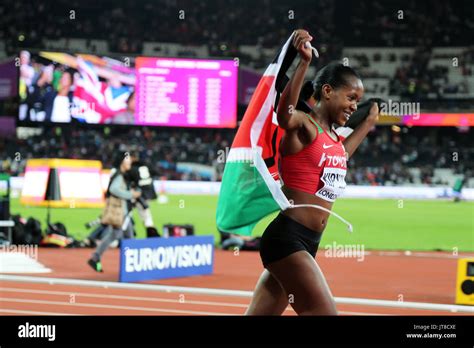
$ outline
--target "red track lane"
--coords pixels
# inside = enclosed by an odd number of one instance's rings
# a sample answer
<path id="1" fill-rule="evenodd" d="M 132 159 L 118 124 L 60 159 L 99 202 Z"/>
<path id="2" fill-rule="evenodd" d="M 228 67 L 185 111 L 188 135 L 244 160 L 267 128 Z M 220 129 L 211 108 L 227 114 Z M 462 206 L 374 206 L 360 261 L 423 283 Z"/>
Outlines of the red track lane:
<path id="1" fill-rule="evenodd" d="M 251 299 L 226 296 L 212 296 L 125 289 L 108 289 L 84 286 L 56 285 L 2 281 L 0 285 L 0 315 L 51 315 L 51 313 L 85 315 L 242 315 Z M 387 256 L 373 251 L 360 262 L 353 258 L 326 258 L 322 251 L 317 260 L 325 274 L 334 296 L 397 301 L 402 295 L 405 302 L 418 302 L 454 304 L 455 283 L 457 260 L 446 253 L 421 253 L 407 257 L 403 253 Z M 193 287 L 252 291 L 262 269 L 258 253 L 242 252 L 238 255 L 216 249 L 214 275 L 171 279 L 149 282 L 153 284 Z M 60 278 L 117 281 L 118 277 L 118 250 L 111 250 L 106 253 L 103 262 L 106 273 L 100 274 L 93 271 L 85 264 L 92 250 L 86 249 L 39 249 L 39 261 L 54 272 L 36 276 Z M 338 309 L 342 315 L 465 315 L 468 313 L 454 313 L 439 311 L 339 304 Z M 290 307 L 285 311 L 285 315 L 295 315 Z"/>
<path id="2" fill-rule="evenodd" d="M 9 313 L 4 310 L 21 310 L 65 314 L 88 315 L 242 315 L 250 299 L 221 296 L 210 296 L 122 289 L 109 289 L 80 286 L 17 283 L 13 282 L 1 282 L 1 308 L 5 315 L 16 313 Z M 448 312 L 351 305 L 337 305 L 342 315 L 444 315 L 455 315 Z M 289 307 L 284 314 L 295 315 L 294 311 Z"/>

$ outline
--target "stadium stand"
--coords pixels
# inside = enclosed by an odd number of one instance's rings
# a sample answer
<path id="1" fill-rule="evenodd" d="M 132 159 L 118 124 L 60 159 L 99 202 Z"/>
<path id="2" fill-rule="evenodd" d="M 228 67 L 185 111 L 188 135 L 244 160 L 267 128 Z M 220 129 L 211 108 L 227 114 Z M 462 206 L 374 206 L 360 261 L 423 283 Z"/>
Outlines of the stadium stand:
<path id="1" fill-rule="evenodd" d="M 391 100 L 421 102 L 426 111 L 460 112 L 474 109 L 474 48 L 469 36 L 474 31 L 474 9 L 468 0 L 455 2 L 398 1 L 366 1 L 359 2 L 354 7 L 344 0 L 316 2 L 309 12 L 306 1 L 294 0 L 291 5 L 269 1 L 230 0 L 224 3 L 216 0 L 201 2 L 144 0 L 138 11 L 136 4 L 109 0 L 95 1 L 61 0 L 50 2 L 41 0 L 21 3 L 11 0 L 4 0 L 0 5 L 0 58 L 17 55 L 20 49 L 44 49 L 103 54 L 176 56 L 181 57 L 239 57 L 242 66 L 262 72 L 292 28 L 311 26 L 321 58 L 311 72 L 328 61 L 347 58 L 363 77 L 367 97 L 375 96 Z M 217 152 L 230 146 L 235 130 L 190 130 L 177 132 L 174 128 L 142 129 L 107 128 L 75 129 L 45 126 L 32 135 L 1 139 L 0 144 L 0 170 L 15 174 L 21 173 L 28 156 L 100 159 L 106 167 L 110 165 L 109 151 L 123 147 L 138 151 L 149 160 L 158 175 L 170 179 L 219 180 L 223 165 L 216 162 Z M 353 168 L 348 177 L 348 183 L 381 185 L 404 184 L 452 184 L 458 174 L 472 172 L 472 130 L 443 129 L 379 127 L 366 141 L 351 162 Z M 177 171 L 177 163 L 192 162 L 215 168 L 216 176 L 209 178 Z M 11 116 L 11 105 L 2 104 L 2 114 Z M 13 160 L 17 151 L 28 154 L 20 161 Z M 453 152 L 459 153 L 459 163 L 450 160 Z M 416 30 L 421 35 L 405 35 Z M 365 22 L 359 18 L 374 18 Z M 124 134 L 129 141 L 123 144 Z"/>

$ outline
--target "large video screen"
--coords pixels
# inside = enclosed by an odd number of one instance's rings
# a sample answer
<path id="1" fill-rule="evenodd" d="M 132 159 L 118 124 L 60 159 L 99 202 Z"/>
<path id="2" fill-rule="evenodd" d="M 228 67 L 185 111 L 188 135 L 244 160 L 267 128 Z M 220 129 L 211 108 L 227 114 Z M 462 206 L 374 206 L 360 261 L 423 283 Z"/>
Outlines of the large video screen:
<path id="1" fill-rule="evenodd" d="M 20 67 L 19 94 L 20 98 L 19 123 L 63 123 L 108 124 L 193 127 L 231 128 L 236 127 L 237 111 L 237 83 L 238 69 L 233 60 L 208 60 L 177 58 L 135 57 L 101 57 L 93 55 L 42 51 L 38 53 L 23 51 L 20 54 Z"/>
<path id="2" fill-rule="evenodd" d="M 235 127 L 237 98 L 237 68 L 234 61 L 198 60 L 170 58 L 159 58 L 139 57 L 136 61 L 137 80 L 136 91 L 136 124 L 148 125 L 197 126 L 204 127 Z"/>

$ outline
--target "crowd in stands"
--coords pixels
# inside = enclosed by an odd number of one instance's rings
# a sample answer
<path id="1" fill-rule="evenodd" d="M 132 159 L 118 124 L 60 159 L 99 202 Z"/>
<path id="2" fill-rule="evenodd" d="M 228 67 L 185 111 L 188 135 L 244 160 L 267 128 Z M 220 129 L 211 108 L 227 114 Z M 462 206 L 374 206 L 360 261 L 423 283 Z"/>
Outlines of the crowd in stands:
<path id="1" fill-rule="evenodd" d="M 459 101 L 456 101 L 456 105 L 446 97 L 453 94 L 462 95 L 471 92 L 466 79 L 454 82 L 449 80 L 449 68 L 446 66 L 435 65 L 430 67 L 429 63 L 431 59 L 436 58 L 429 47 L 418 47 L 408 63 L 402 65 L 396 70 L 395 75 L 390 81 L 390 95 L 398 95 L 407 100 L 426 103 L 435 100 L 439 102 L 443 97 L 449 100 L 443 106 L 447 108 L 460 107 Z M 460 57 L 454 57 L 457 59 L 455 68 L 459 70 L 459 76 L 473 76 L 472 68 L 474 65 L 474 47 L 465 50 Z M 473 100 L 465 100 L 465 107 L 474 107 Z M 446 61 L 453 62 L 453 57 L 444 57 Z"/>
<path id="2" fill-rule="evenodd" d="M 345 42 L 346 45 L 357 46 L 366 46 L 369 41 L 371 46 L 396 47 L 433 46 L 466 46 L 473 43 L 469 40 L 468 33 L 474 31 L 474 21 L 472 16 L 474 9 L 470 1 L 447 1 L 439 2 L 427 0 L 416 1 L 377 0 L 356 2 L 352 7 L 350 2 L 345 2 L 351 13 L 349 17 L 349 24 L 352 30 L 350 42 Z"/>
<path id="3" fill-rule="evenodd" d="M 217 159 L 219 150 L 230 146 L 234 131 L 192 130 L 144 128 L 140 129 L 112 129 L 108 128 L 80 129 L 53 127 L 46 128 L 39 134 L 30 136 L 25 139 L 12 138 L 0 140 L 0 171 L 5 171 L 13 175 L 23 174 L 27 158 L 62 158 L 100 160 L 105 168 L 112 168 L 114 153 L 123 152 L 138 153 L 141 159 L 147 162 L 154 171 L 157 177 L 162 177 L 173 180 L 202 180 L 210 178 L 202 178 L 196 173 L 180 173 L 177 169 L 177 162 L 188 162 L 208 165 L 212 165 Z"/>
<path id="4" fill-rule="evenodd" d="M 111 128 L 95 129 L 64 129 L 57 127 L 43 129 L 43 133 L 22 139 L 7 139 L 0 142 L 0 170 L 15 175 L 23 174 L 27 158 L 64 158 L 93 159 L 102 161 L 104 168 L 110 168 L 114 152 L 123 151 L 138 152 L 142 160 L 146 161 L 155 172 L 157 178 L 164 178 L 172 180 L 220 180 L 224 166 L 223 155 L 230 147 L 235 134 L 235 130 L 183 130 L 173 128 L 115 129 Z M 379 126 L 362 144 L 354 156 L 350 159 L 347 180 L 349 184 L 381 185 L 414 184 L 447 184 L 433 180 L 433 169 L 438 168 L 451 168 L 456 173 L 463 174 L 474 171 L 473 159 L 474 151 L 471 145 L 472 130 L 463 133 L 454 128 L 419 127 L 415 128 L 402 127 L 400 131 L 395 132 L 388 126 Z M 183 173 L 176 169 L 179 162 L 188 162 L 206 165 L 215 168 L 216 176 L 212 178 L 205 178 L 196 173 Z M 418 178 L 408 169 L 419 168 Z"/>
<path id="5" fill-rule="evenodd" d="M 292 1 L 211 0 L 198 2 L 189 0 L 144 0 L 139 3 L 113 0 L 92 1 L 88 0 L 26 1 L 4 0 L 0 5 L 0 40 L 5 42 L 5 48 L 8 55 L 17 54 L 22 47 L 44 49 L 44 39 L 77 38 L 88 39 L 88 49 L 94 54 L 96 47 L 90 40 L 95 39 L 107 40 L 110 53 L 137 55 L 142 54 L 143 42 L 179 43 L 184 46 L 178 56 L 197 56 L 192 45 L 207 45 L 210 56 L 239 57 L 241 64 L 258 69 L 266 68 L 270 58 L 263 53 L 263 49 L 279 47 L 295 28 L 307 28 L 315 38 L 315 45 L 321 52 L 320 59 L 315 63 L 320 67 L 331 61 L 341 59 L 342 47 L 417 47 L 416 54 L 403 58 L 394 76 L 387 76 L 390 80 L 389 95 L 398 95 L 408 100 L 426 103 L 426 107 L 433 109 L 440 105 L 448 109 L 474 107 L 472 100 L 449 100 L 445 102 L 438 97 L 443 94 L 471 92 L 467 83 L 449 82 L 445 67 L 428 67 L 432 46 L 466 46 L 466 51 L 459 59 L 459 68 L 463 76 L 473 76 L 474 49 L 470 35 L 474 30 L 474 8 L 469 0 L 436 2 L 428 0 L 417 1 L 397 0 L 379 1 L 365 0 L 354 3 L 346 0 Z M 242 45 L 253 45 L 258 58 L 251 57 L 240 49 Z M 372 71 L 372 75 L 384 75 L 382 71 Z M 370 73 L 361 76 L 371 77 Z"/>
<path id="6" fill-rule="evenodd" d="M 472 130 L 459 131 L 455 128 L 439 127 L 416 127 L 412 128 L 404 127 L 395 132 L 389 127 L 383 127 L 379 126 L 361 145 L 349 163 L 349 168 L 347 182 L 356 184 L 377 185 L 422 184 L 431 185 L 448 184 L 434 179 L 434 169 L 439 168 L 452 169 L 455 174 L 473 173 L 474 168 L 472 161 L 474 154 L 470 138 L 472 138 Z M 418 172 L 416 175 L 408 169 L 416 168 Z"/>
<path id="7" fill-rule="evenodd" d="M 474 8 L 469 0 L 435 2 L 428 0 L 414 1 L 404 0 L 365 0 L 355 3 L 345 0 L 329 0 L 309 1 L 305 0 L 277 1 L 228 0 L 224 2 L 217 0 L 200 1 L 184 0 L 144 0 L 139 3 L 113 0 L 92 1 L 88 0 L 24 1 L 4 0 L 0 6 L 0 30 L 3 39 L 16 40 L 20 34 L 24 36 L 24 47 L 40 47 L 43 38 L 77 37 L 95 39 L 105 39 L 113 44 L 112 50 L 123 53 L 139 53 L 143 42 L 177 42 L 185 45 L 223 43 L 229 45 L 261 45 L 265 47 L 278 46 L 288 35 L 288 31 L 300 27 L 311 28 L 318 42 L 334 42 L 341 39 L 346 46 L 380 46 L 384 47 L 429 45 L 452 46 L 468 46 L 470 33 L 474 30 Z"/>
<path id="8" fill-rule="evenodd" d="M 431 106 L 431 101 L 424 101 L 428 94 L 465 93 L 469 87 L 461 83 L 450 84 L 446 68 L 428 65 L 429 59 L 433 58 L 432 48 L 438 46 L 467 47 L 459 60 L 459 68 L 462 76 L 473 76 L 474 48 L 471 36 L 474 31 L 474 7 L 471 0 L 443 1 L 419 0 L 363 0 L 355 2 L 346 0 L 291 1 L 211 0 L 203 1 L 181 0 L 142 0 L 138 2 L 115 0 L 48 0 L 26 1 L 4 0 L 0 3 L 0 38 L 8 55 L 17 55 L 21 48 L 44 49 L 44 39 L 55 40 L 62 38 L 83 38 L 89 40 L 90 53 L 96 53 L 92 39 L 107 40 L 109 51 L 125 55 L 137 55 L 142 53 L 144 42 L 178 43 L 183 45 L 182 56 L 195 56 L 192 45 L 207 45 L 211 56 L 239 57 L 241 62 L 260 69 L 268 65 L 270 59 L 263 54 L 263 48 L 279 47 L 294 28 L 307 28 L 315 38 L 315 45 L 322 55 L 316 64 L 323 65 L 332 60 L 341 59 L 342 47 L 416 47 L 415 54 L 401 58 L 394 76 L 386 76 L 390 81 L 389 87 L 376 87 L 376 92 L 399 96 L 412 101 L 423 101 L 423 106 Z M 101 160 L 105 167 L 110 167 L 114 151 L 124 150 L 137 151 L 155 170 L 159 178 L 202 180 L 199 175 L 178 172 L 177 167 L 178 162 L 191 162 L 217 167 L 217 181 L 222 173 L 223 164 L 217 162 L 218 151 L 229 148 L 236 130 L 179 130 L 171 128 L 114 128 L 74 129 L 48 126 L 40 134 L 24 138 L 0 138 L 0 170 L 16 175 L 23 172 L 26 159 L 36 157 L 84 158 Z M 427 184 L 438 184 L 432 180 L 434 168 L 451 168 L 459 172 L 472 171 L 472 140 L 472 130 L 462 133 L 454 128 L 402 128 L 400 132 L 395 132 L 389 127 L 379 127 L 363 144 L 351 161 L 347 179 L 348 183 L 382 185 L 421 182 Z M 474 100 L 441 102 L 436 97 L 434 107 L 473 107 Z M 252 45 L 259 54 L 259 59 L 252 58 L 241 51 L 241 45 Z M 367 57 L 362 53 L 358 59 L 366 69 L 370 61 L 387 57 Z M 362 77 L 379 76 L 387 73 L 383 71 L 374 71 Z M 415 178 L 410 168 L 419 168 L 419 177 Z M 453 161 L 453 152 L 458 154 L 458 161 Z M 394 61 L 398 58 L 393 55 L 387 59 Z"/>

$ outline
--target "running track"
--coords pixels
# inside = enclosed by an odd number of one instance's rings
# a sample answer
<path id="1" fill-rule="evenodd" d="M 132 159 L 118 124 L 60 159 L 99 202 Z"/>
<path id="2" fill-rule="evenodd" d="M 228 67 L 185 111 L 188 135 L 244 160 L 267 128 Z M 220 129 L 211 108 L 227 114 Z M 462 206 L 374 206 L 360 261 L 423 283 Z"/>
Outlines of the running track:
<path id="1" fill-rule="evenodd" d="M 242 315 L 251 299 L 247 296 L 230 296 L 193 294 L 186 291 L 165 291 L 113 288 L 117 284 L 119 263 L 117 250 L 109 250 L 103 258 L 104 273 L 95 273 L 85 263 L 92 249 L 39 249 L 38 261 L 54 271 L 46 274 L 26 275 L 45 278 L 78 279 L 93 281 L 90 285 L 68 285 L 30 282 L 0 281 L 0 315 Z M 355 258 L 326 258 L 323 251 L 318 255 L 317 259 L 336 298 L 343 298 L 381 300 L 454 305 L 457 257 L 447 253 L 414 253 L 407 255 L 403 252 L 372 252 L 359 261 Z M 214 275 L 172 279 L 150 282 L 148 284 L 196 288 L 206 288 L 244 291 L 248 294 L 254 287 L 262 268 L 258 253 L 252 252 L 240 252 L 238 256 L 231 252 L 216 250 Z M 369 305 L 346 304 L 337 302 L 340 315 L 473 315 L 474 312 L 430 310 Z M 284 315 L 296 315 L 289 306 Z M 106 288 L 100 282 L 113 282 Z"/>

